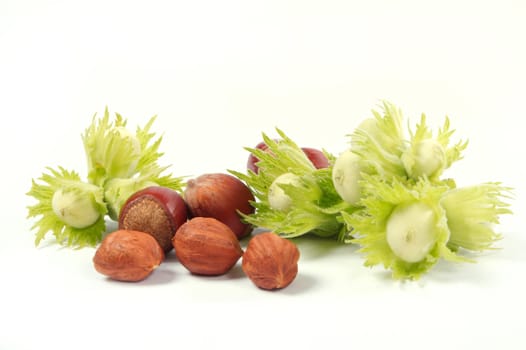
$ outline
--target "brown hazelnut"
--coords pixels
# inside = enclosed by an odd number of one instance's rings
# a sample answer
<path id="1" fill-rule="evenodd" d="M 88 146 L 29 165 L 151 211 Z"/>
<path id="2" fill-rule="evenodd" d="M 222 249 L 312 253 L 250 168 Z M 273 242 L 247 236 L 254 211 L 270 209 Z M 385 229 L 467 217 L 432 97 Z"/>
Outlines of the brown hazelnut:
<path id="1" fill-rule="evenodd" d="M 187 204 L 192 217 L 212 217 L 222 222 L 228 226 L 239 239 L 250 234 L 253 228 L 250 224 L 244 222 L 238 212 L 249 215 L 256 209 L 250 204 L 255 198 L 248 186 L 240 180 L 232 175 L 221 173 L 211 173 L 209 174 L 204 174 L 194 179 L 188 181 L 184 194 L 184 198 Z"/>
<path id="2" fill-rule="evenodd" d="M 242 268 L 245 273 L 254 284 L 260 288 L 268 290 L 279 289 L 286 287 L 295 279 L 298 271 L 298 262 L 300 255 L 299 251 L 295 244 L 288 240 L 272 232 L 265 232 L 255 236 L 249 241 L 242 260 Z"/>
<path id="3" fill-rule="evenodd" d="M 118 230 L 109 234 L 105 237 L 96 251 L 93 260 L 95 269 L 100 273 L 116 280 L 133 282 L 142 280 L 151 274 L 153 270 L 159 266 L 164 258 L 164 252 L 154 237 L 144 232 L 128 230 Z"/>
<path id="4" fill-rule="evenodd" d="M 187 210 L 186 205 L 181 195 L 174 190 L 159 186 L 153 186 L 140 190 L 129 197 L 121 209 L 119 217 L 119 229 L 132 230 L 144 232 L 151 234 L 158 242 L 166 253 L 170 251 L 173 247 L 171 241 L 176 231 L 187 219 Z"/>
<path id="5" fill-rule="evenodd" d="M 229 271 L 236 263 L 243 254 L 240 244 L 236 236 L 229 227 L 216 219 L 204 217 L 197 217 L 188 221 L 179 228 L 173 239 L 173 243 L 178 260 L 193 274 L 206 275 L 221 275 Z"/>

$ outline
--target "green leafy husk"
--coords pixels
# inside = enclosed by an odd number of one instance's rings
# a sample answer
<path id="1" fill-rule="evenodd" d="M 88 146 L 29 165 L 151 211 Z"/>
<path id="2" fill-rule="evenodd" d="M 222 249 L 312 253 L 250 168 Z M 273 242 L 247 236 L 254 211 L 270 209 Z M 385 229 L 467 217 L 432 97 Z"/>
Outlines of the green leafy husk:
<path id="1" fill-rule="evenodd" d="M 88 166 L 87 181 L 83 182 L 77 172 L 69 172 L 61 168 L 54 170 L 50 168 L 51 174 L 45 174 L 39 179 L 49 185 L 45 186 L 33 180 L 31 189 L 27 194 L 35 198 L 38 203 L 28 208 L 30 218 L 41 216 L 32 228 L 37 230 L 36 245 L 40 242 L 49 231 L 53 232 L 58 243 L 70 246 L 93 246 L 99 242 L 105 230 L 105 214 L 113 220 L 118 220 L 118 215 L 123 204 L 134 192 L 149 186 L 163 186 L 181 192 L 185 183 L 183 177 L 176 177 L 166 172 L 169 167 L 159 165 L 158 161 L 163 154 L 158 150 L 163 137 L 155 137 L 155 133 L 150 131 L 156 117 L 151 117 L 144 127 L 138 127 L 134 135 L 127 128 L 127 120 L 117 113 L 111 122 L 108 108 L 106 108 L 103 117 L 98 120 L 94 114 L 91 125 L 81 134 Z M 67 224 L 53 212 L 51 202 L 55 192 L 65 188 L 79 190 L 78 195 L 93 196 L 100 209 L 100 217 L 93 225 L 80 229 Z"/>
<path id="2" fill-rule="evenodd" d="M 468 260 L 455 254 L 447 245 L 450 236 L 445 209 L 440 204 L 441 197 L 449 190 L 448 184 L 434 184 L 424 178 L 415 183 L 401 181 L 396 178 L 389 182 L 377 175 L 364 175 L 363 186 L 364 196 L 362 200 L 363 208 L 351 214 L 342 213 L 344 221 L 352 232 L 354 237 L 346 242 L 360 245 L 359 252 L 365 255 L 365 266 L 372 266 L 380 264 L 391 271 L 394 279 L 418 279 L 429 270 L 442 258 L 452 261 L 466 261 Z M 386 237 L 386 225 L 391 214 L 397 206 L 415 202 L 424 203 L 433 210 L 435 223 L 435 243 L 424 259 L 414 263 L 406 262 L 395 255 L 389 246 Z"/>
<path id="3" fill-rule="evenodd" d="M 480 185 L 454 189 L 447 192 L 441 200 L 441 205 L 446 210 L 447 222 L 451 235 L 448 244 L 449 248 L 456 251 L 460 248 L 472 251 L 481 251 L 493 249 L 494 243 L 501 239 L 503 236 L 495 231 L 495 226 L 500 223 L 499 216 L 506 214 L 512 214 L 509 203 L 504 200 L 511 198 L 511 187 L 502 186 L 500 183 L 484 183 Z"/>
<path id="4" fill-rule="evenodd" d="M 337 214 L 341 211 L 351 211 L 355 209 L 343 201 L 336 192 L 332 183 L 331 168 L 321 169 L 316 169 L 299 146 L 280 129 L 275 129 L 280 137 L 280 141 L 275 141 L 263 133 L 263 139 L 268 147 L 267 151 L 254 148 L 245 148 L 260 160 L 257 164 L 259 169 L 258 173 L 249 170 L 247 174 L 230 170 L 231 173 L 246 183 L 253 190 L 256 200 L 252 204 L 255 208 L 255 213 L 248 215 L 242 214 L 243 220 L 256 226 L 270 230 L 285 237 L 297 237 L 309 233 L 324 237 L 343 237 L 345 227 Z M 299 186 L 288 184 L 279 185 L 292 202 L 291 209 L 287 211 L 276 210 L 271 207 L 268 200 L 269 189 L 276 178 L 285 173 L 291 173 L 299 177 Z M 335 158 L 327 153 L 329 159 Z"/>
<path id="5" fill-rule="evenodd" d="M 37 230 L 36 234 L 35 245 L 39 245 L 49 231 L 54 235 L 57 242 L 66 246 L 78 247 L 93 246 L 99 242 L 106 228 L 105 223 L 104 216 L 107 212 L 106 204 L 103 199 L 103 191 L 100 187 L 81 181 L 80 176 L 75 171 L 68 171 L 61 167 L 57 169 L 47 168 L 50 173 L 45 173 L 39 178 L 39 182 L 32 180 L 31 190 L 26 194 L 33 197 L 39 202 L 28 207 L 28 218 L 40 217 L 31 228 Z M 76 228 L 69 225 L 62 221 L 55 213 L 52 207 L 52 199 L 55 192 L 62 189 L 63 190 L 74 192 L 85 198 L 88 197 L 100 214 L 99 218 L 90 226 L 83 228 Z"/>

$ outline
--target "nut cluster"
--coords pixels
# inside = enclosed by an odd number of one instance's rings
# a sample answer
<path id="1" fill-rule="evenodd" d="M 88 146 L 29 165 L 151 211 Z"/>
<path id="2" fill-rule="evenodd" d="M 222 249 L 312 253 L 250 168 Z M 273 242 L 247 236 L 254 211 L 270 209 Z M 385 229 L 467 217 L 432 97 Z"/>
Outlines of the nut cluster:
<path id="1" fill-rule="evenodd" d="M 247 214 L 253 211 L 251 204 L 254 198 L 248 187 L 234 177 L 224 174 L 207 174 L 199 177 L 191 183 L 183 197 L 175 191 L 160 187 L 149 187 L 137 192 L 128 199 L 120 211 L 118 230 L 109 234 L 101 243 L 96 252 L 93 261 L 96 271 L 113 279 L 123 281 L 141 281 L 150 275 L 164 260 L 166 253 L 173 249 L 178 260 L 191 274 L 198 275 L 216 276 L 226 274 L 242 259 L 242 269 L 246 275 L 257 287 L 267 290 L 281 289 L 289 285 L 296 277 L 298 270 L 299 249 L 292 242 L 271 232 L 267 232 L 255 235 L 249 241 L 245 251 L 241 247 L 240 239 L 251 233 L 252 227 L 242 221 L 239 212 Z"/>

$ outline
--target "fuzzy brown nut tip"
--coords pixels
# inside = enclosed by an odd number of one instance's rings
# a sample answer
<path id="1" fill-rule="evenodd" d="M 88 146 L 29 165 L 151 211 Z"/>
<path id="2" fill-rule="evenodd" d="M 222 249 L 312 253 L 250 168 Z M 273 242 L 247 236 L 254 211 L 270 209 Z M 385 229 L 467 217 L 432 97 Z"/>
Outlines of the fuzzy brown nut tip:
<path id="1" fill-rule="evenodd" d="M 224 274 L 232 268 L 243 254 L 243 252 L 237 237 L 229 227 L 218 220 L 213 218 L 203 217 L 197 217 L 188 221 L 179 228 L 173 239 L 173 243 L 178 260 L 193 274 L 214 276 Z"/>
<path id="2" fill-rule="evenodd" d="M 124 230 L 117 230 L 107 235 L 101 243 L 94 256 L 93 261 L 95 269 L 100 273 L 116 280 L 134 282 L 142 280 L 149 276 L 161 263 L 164 259 L 164 253 L 156 239 L 149 234 L 140 231 Z"/>
<path id="3" fill-rule="evenodd" d="M 166 254 L 173 248 L 171 241 L 176 231 L 187 219 L 187 210 L 186 205 L 181 195 L 172 189 L 158 186 L 151 186 L 137 192 L 128 198 L 121 210 L 119 217 L 119 229 L 134 230 L 148 233 L 154 237 L 163 249 Z"/>
<path id="4" fill-rule="evenodd" d="M 266 232 L 254 236 L 249 242 L 243 256 L 242 265 L 242 269 L 252 282 L 259 288 L 269 290 L 279 289 L 287 287 L 295 278 L 298 272 L 298 262 L 300 255 L 299 251 L 296 245 L 287 239 L 283 238 L 272 232 Z"/>

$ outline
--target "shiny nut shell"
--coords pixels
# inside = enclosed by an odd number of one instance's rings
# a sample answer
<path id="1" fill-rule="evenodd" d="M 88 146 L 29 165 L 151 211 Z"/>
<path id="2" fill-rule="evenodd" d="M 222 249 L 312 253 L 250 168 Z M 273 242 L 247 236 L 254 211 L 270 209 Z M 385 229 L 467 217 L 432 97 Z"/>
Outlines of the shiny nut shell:
<path id="1" fill-rule="evenodd" d="M 194 179 L 189 180 L 185 190 L 184 197 L 192 217 L 211 217 L 216 219 L 229 226 L 236 236 L 240 238 L 247 236 L 252 232 L 252 225 L 243 222 L 238 212 L 245 214 L 250 214 L 254 212 L 254 208 L 250 202 L 254 200 L 254 196 L 249 188 L 242 181 L 231 175 L 220 173 L 212 173 L 208 174 L 204 174 Z"/>

